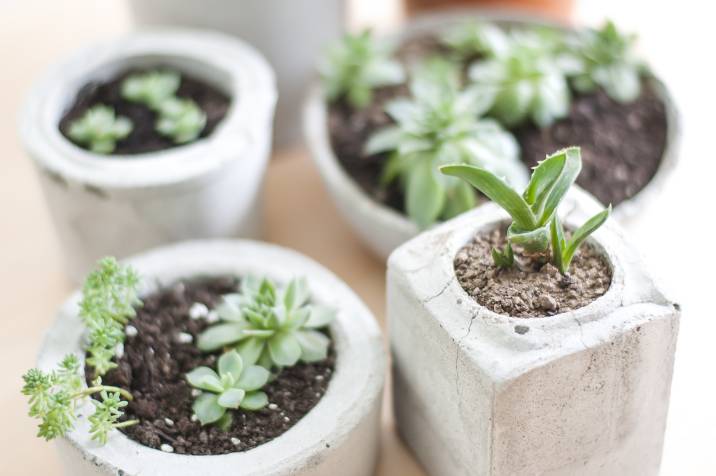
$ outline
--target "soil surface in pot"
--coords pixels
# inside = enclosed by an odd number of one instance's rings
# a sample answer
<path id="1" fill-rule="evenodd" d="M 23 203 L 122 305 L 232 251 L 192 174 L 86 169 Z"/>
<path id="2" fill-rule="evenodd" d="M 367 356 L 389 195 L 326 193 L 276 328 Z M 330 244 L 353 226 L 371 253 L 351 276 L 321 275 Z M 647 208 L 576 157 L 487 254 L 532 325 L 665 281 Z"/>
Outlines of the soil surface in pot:
<path id="1" fill-rule="evenodd" d="M 251 449 L 278 437 L 293 426 L 315 406 L 325 393 L 334 369 L 335 356 L 332 350 L 326 360 L 311 364 L 302 363 L 286 369 L 263 389 L 268 395 L 270 406 L 254 412 L 240 410 L 234 413 L 234 421 L 228 432 L 210 425 L 206 426 L 191 420 L 193 403 L 192 388 L 186 383 L 185 374 L 199 365 L 214 367 L 220 353 L 206 354 L 198 350 L 193 343 L 181 342 L 179 333 L 189 334 L 196 340 L 198 334 L 208 326 L 206 319 L 190 319 L 188 310 L 196 302 L 203 303 L 210 309 L 219 303 L 222 295 L 237 291 L 237 279 L 225 277 L 180 282 L 169 288 L 145 297 L 143 306 L 137 310 L 137 316 L 129 323 L 138 330 L 136 336 L 127 336 L 124 346 L 124 354 L 118 361 L 118 368 L 107 373 L 103 379 L 106 384 L 120 386 L 129 390 L 135 398 L 127 407 L 126 418 L 140 420 L 139 424 L 121 430 L 130 438 L 152 448 L 159 448 L 163 444 L 169 444 L 176 453 L 198 455 L 223 454 Z M 87 368 L 88 381 L 92 380 Z"/>
<path id="2" fill-rule="evenodd" d="M 531 168 L 547 154 L 572 145 L 582 146 L 583 169 L 577 182 L 604 203 L 616 205 L 633 196 L 646 186 L 658 170 L 666 145 L 667 123 L 665 106 L 649 81 L 645 80 L 640 97 L 632 103 L 622 104 L 611 99 L 602 91 L 581 95 L 575 93 L 569 116 L 544 130 L 528 124 L 512 130 L 521 146 L 521 159 Z M 378 201 L 404 214 L 404 200 L 402 191 L 396 181 L 388 186 L 381 184 L 382 168 L 389 154 L 364 155 L 363 150 L 368 138 L 377 130 L 393 122 L 384 111 L 385 104 L 395 98 L 410 96 L 406 84 L 376 89 L 371 105 L 358 110 L 344 100 L 338 100 L 328 106 L 328 126 L 331 145 L 340 164 L 368 195 Z M 408 40 L 397 50 L 396 55 L 409 69 L 421 59 L 436 54 L 444 54 L 445 50 L 435 37 L 420 36 Z M 466 67 L 477 57 L 464 62 Z"/>
<path id="3" fill-rule="evenodd" d="M 186 144 L 178 144 L 158 133 L 155 129 L 157 114 L 144 105 L 123 99 L 121 95 L 121 83 L 128 75 L 149 71 L 142 69 L 130 69 L 122 72 L 111 80 L 106 82 L 89 82 L 78 93 L 72 104 L 62 117 L 59 126 L 61 133 L 72 142 L 67 132 L 72 121 L 83 116 L 87 109 L 100 104 L 112 107 L 117 115 L 129 118 L 132 122 L 133 128 L 127 138 L 117 142 L 115 150 L 109 155 L 128 155 L 149 153 L 181 146 Z M 232 98 L 208 84 L 181 72 L 181 82 L 176 96 L 191 99 L 206 113 L 206 124 L 198 140 L 210 136 L 217 126 L 225 117 L 231 104 Z M 151 69 L 162 69 L 161 65 Z"/>
<path id="4" fill-rule="evenodd" d="M 497 313 L 514 317 L 544 317 L 581 308 L 605 294 L 611 283 L 612 276 L 611 269 L 606 259 L 588 243 L 581 246 L 572 261 L 568 276 L 562 276 L 557 269 L 542 256 L 526 256 L 515 246 L 515 265 L 508 269 L 500 269 L 495 266 L 491 254 L 492 248 L 503 248 L 506 243 L 506 230 L 504 226 L 488 232 L 481 232 L 458 252 L 454 260 L 455 273 L 462 288 L 480 304 Z"/>

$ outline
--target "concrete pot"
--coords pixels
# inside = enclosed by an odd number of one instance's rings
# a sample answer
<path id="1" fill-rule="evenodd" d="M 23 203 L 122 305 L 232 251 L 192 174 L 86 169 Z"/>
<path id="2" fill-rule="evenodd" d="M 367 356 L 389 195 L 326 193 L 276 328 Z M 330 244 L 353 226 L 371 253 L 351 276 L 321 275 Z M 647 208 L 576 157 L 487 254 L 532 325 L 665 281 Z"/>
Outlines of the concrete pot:
<path id="1" fill-rule="evenodd" d="M 667 412 L 680 313 L 678 305 L 671 303 L 657 288 L 634 251 L 626 244 L 623 234 L 611 220 L 589 238 L 605 254 L 613 270 L 613 281 L 607 293 L 582 309 L 542 318 L 515 318 L 494 313 L 475 302 L 457 282 L 452 259 L 478 230 L 489 229 L 508 217 L 492 203 L 465 214 L 411 240 L 392 253 L 388 263 L 387 306 L 393 357 L 393 387 L 396 418 L 400 435 L 430 474 L 443 476 L 464 475 L 653 475 L 658 474 Z M 575 189 L 562 209 L 565 222 L 573 226 L 580 224 L 599 207 L 593 199 Z"/>
<path id="2" fill-rule="evenodd" d="M 345 219 L 366 244 L 376 255 L 385 258 L 398 246 L 418 234 L 420 230 L 404 215 L 374 200 L 361 189 L 342 167 L 331 147 L 327 119 L 327 108 L 320 85 L 315 85 L 308 94 L 304 111 L 304 133 L 310 152 L 337 207 Z M 655 195 L 659 193 L 676 165 L 680 140 L 680 118 L 675 104 L 665 85 L 655 76 L 651 80 L 666 105 L 668 126 L 666 148 L 658 171 L 646 187 L 633 197 L 615 207 L 613 217 L 625 225 L 641 212 Z M 491 21 L 504 26 L 559 25 L 535 16 L 476 9 L 467 9 L 447 13 L 426 15 L 411 22 L 390 39 L 398 43 L 407 39 L 441 31 L 471 18 Z"/>
<path id="3" fill-rule="evenodd" d="M 297 276 L 307 277 L 313 300 L 334 307 L 340 311 L 331 327 L 337 357 L 335 370 L 326 393 L 316 406 L 290 430 L 273 440 L 249 451 L 215 456 L 193 456 L 168 453 L 141 445 L 115 431 L 106 446 L 99 446 L 89 439 L 87 415 L 92 412 L 89 402 L 79 413 L 83 415 L 74 431 L 58 441 L 58 449 L 67 474 L 75 476 L 106 475 L 147 475 L 160 476 L 233 475 L 256 476 L 260 475 L 367 476 L 373 473 L 378 454 L 381 406 L 385 359 L 381 335 L 373 316 L 356 295 L 337 277 L 313 261 L 295 252 L 271 245 L 248 241 L 196 241 L 169 246 L 145 253 L 129 260 L 144 278 L 143 294 L 181 279 L 196 276 L 258 274 L 283 282 Z M 40 368 L 53 368 L 68 352 L 84 357 L 81 347 L 84 328 L 77 314 L 79 290 L 63 305 L 42 346 L 38 364 Z"/>
<path id="4" fill-rule="evenodd" d="M 204 0 L 130 0 L 130 4 L 134 19 L 138 25 L 176 25 L 214 29 L 237 36 L 253 45 L 264 54 L 277 73 L 279 95 L 275 128 L 275 144 L 280 147 L 292 144 L 300 138 L 301 104 L 307 87 L 315 72 L 316 59 L 323 53 L 326 46 L 341 36 L 345 32 L 347 0 Z"/>
<path id="5" fill-rule="evenodd" d="M 239 41 L 218 33 L 187 30 L 163 30 L 130 34 L 114 41 L 85 48 L 50 69 L 31 91 L 25 105 L 20 124 L 22 142 L 37 166 L 39 178 L 63 247 L 70 274 L 76 281 L 82 278 L 98 258 L 109 254 L 121 257 L 164 243 L 186 239 L 236 236 L 259 237 L 261 229 L 261 191 L 270 149 L 271 124 L 276 96 L 273 72 L 257 51 Z M 71 143 L 58 131 L 59 120 L 82 86 L 93 80 L 107 80 L 128 67 L 150 67 L 156 65 L 169 66 L 208 82 L 233 98 L 226 116 L 210 136 L 188 145 L 151 153 L 128 156 L 98 156 Z"/>

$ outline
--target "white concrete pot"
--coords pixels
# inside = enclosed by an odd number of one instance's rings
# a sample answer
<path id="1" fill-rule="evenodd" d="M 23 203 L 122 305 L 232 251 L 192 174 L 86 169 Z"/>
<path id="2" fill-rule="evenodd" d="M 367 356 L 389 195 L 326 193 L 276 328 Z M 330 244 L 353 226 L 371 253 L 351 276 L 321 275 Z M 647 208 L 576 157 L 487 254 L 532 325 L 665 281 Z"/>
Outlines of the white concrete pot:
<path id="1" fill-rule="evenodd" d="M 114 41 L 85 48 L 50 69 L 31 91 L 21 116 L 20 131 L 24 146 L 36 164 L 43 190 L 62 245 L 71 276 L 76 280 L 84 276 L 98 258 L 109 254 L 121 257 L 168 242 L 190 239 L 236 236 L 258 238 L 261 230 L 261 191 L 270 149 L 271 124 L 276 97 L 273 72 L 263 58 L 252 47 L 223 34 L 189 30 L 162 30 L 130 34 Z M 150 153 L 128 156 L 99 156 L 74 145 L 59 132 L 58 125 L 63 113 L 72 103 L 81 87 L 91 81 L 111 79 L 114 75 L 129 67 L 151 67 L 155 65 L 170 66 L 205 81 L 226 93 L 233 99 L 226 116 L 209 137 L 188 145 Z"/>
<path id="2" fill-rule="evenodd" d="M 300 138 L 301 104 L 308 85 L 315 72 L 316 60 L 323 53 L 326 46 L 341 36 L 345 30 L 347 4 L 346 0 L 143 0 L 130 0 L 134 20 L 141 25 L 178 25 L 214 29 L 238 36 L 253 45 L 264 54 L 276 71 L 280 96 L 276 113 L 275 142 L 276 146 L 285 146 L 295 142 Z"/>
<path id="3" fill-rule="evenodd" d="M 385 356 L 380 332 L 372 314 L 346 284 L 317 263 L 295 252 L 275 246 L 248 241 L 197 241 L 167 246 L 138 256 L 128 261 L 143 275 L 143 295 L 180 279 L 197 276 L 254 274 L 267 276 L 280 282 L 299 276 L 307 277 L 313 300 L 339 309 L 337 317 L 330 327 L 337 356 L 334 373 L 324 396 L 311 411 L 284 434 L 265 444 L 244 452 L 213 456 L 193 456 L 168 453 L 141 445 L 119 432 L 113 432 L 106 446 L 99 446 L 89 439 L 87 416 L 93 411 L 90 402 L 77 412 L 82 415 L 76 429 L 57 443 L 66 474 L 76 476 L 105 475 L 124 475 L 181 476 L 214 475 L 271 476 L 275 475 L 348 476 L 367 476 L 373 474 L 379 447 L 380 414 L 384 376 Z M 51 369 L 69 352 L 85 358 L 81 346 L 84 328 L 77 314 L 79 290 L 62 306 L 43 344 L 38 364 L 42 368 Z"/>
<path id="4" fill-rule="evenodd" d="M 402 214 L 368 196 L 348 174 L 339 162 L 331 146 L 327 118 L 327 108 L 320 85 L 316 85 L 309 91 L 304 110 L 304 134 L 311 154 L 335 203 L 345 219 L 371 250 L 384 259 L 398 246 L 419 233 L 418 227 Z M 652 81 L 666 106 L 668 127 L 667 132 L 667 143 L 659 169 L 648 185 L 632 198 L 615 207 L 613 217 L 625 224 L 647 206 L 652 198 L 662 190 L 664 184 L 675 167 L 679 151 L 680 133 L 680 117 L 671 95 L 661 81 L 655 77 Z M 471 18 L 488 20 L 504 26 L 557 25 L 534 16 L 475 9 L 469 9 L 439 14 L 429 14 L 413 21 L 389 39 L 398 43 L 417 36 L 444 31 L 451 26 Z"/>
<path id="5" fill-rule="evenodd" d="M 493 204 L 469 212 L 413 239 L 396 250 L 388 261 L 387 306 L 393 357 L 394 404 L 399 433 L 430 474 L 443 476 L 464 475 L 656 475 L 660 462 L 679 319 L 679 305 L 673 304 L 657 289 L 634 250 L 627 245 L 617 225 L 610 221 L 589 238 L 609 260 L 614 276 L 607 294 L 577 310 L 543 318 L 515 318 L 497 314 L 479 305 L 459 286 L 452 263 L 457 252 L 480 230 L 489 230 L 507 216 Z M 575 190 L 563 208 L 565 222 L 573 226 L 580 224 L 597 209 L 596 201 Z"/>

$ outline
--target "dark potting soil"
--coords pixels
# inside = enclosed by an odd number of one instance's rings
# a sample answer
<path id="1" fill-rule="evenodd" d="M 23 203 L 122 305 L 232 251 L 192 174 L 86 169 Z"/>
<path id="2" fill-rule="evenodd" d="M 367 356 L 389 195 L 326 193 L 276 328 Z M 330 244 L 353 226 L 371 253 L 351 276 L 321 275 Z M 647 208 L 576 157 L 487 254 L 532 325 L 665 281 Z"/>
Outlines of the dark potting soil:
<path id="1" fill-rule="evenodd" d="M 527 256 L 520 253 L 516 247 L 515 265 L 508 269 L 500 269 L 495 266 L 491 254 L 492 247 L 504 248 L 505 242 L 505 227 L 478 234 L 456 254 L 454 261 L 456 275 L 462 288 L 480 304 L 497 313 L 517 317 L 545 317 L 583 307 L 606 293 L 611 283 L 612 275 L 611 269 L 605 258 L 588 243 L 581 246 L 572 261 L 568 276 L 562 276 L 556 268 L 543 257 Z"/>
<path id="2" fill-rule="evenodd" d="M 549 153 L 577 144 L 582 147 L 583 169 L 577 182 L 604 203 L 616 205 L 633 196 L 646 186 L 658 169 L 666 146 L 667 124 L 665 106 L 647 80 L 644 84 L 641 96 L 633 103 L 623 104 L 613 101 L 601 90 L 592 94 L 576 95 L 573 100 L 569 117 L 543 130 L 529 124 L 512 131 L 521 145 L 521 159 L 531 168 Z M 328 106 L 328 125 L 331 144 L 339 163 L 367 194 L 377 201 L 404 213 L 404 198 L 397 181 L 386 187 L 381 184 L 382 168 L 389 154 L 366 156 L 362 153 L 366 142 L 375 131 L 393 122 L 384 111 L 385 104 L 395 98 L 410 96 L 406 85 L 377 88 L 371 105 L 358 110 L 343 100 L 338 100 Z M 422 58 L 445 51 L 434 37 L 418 37 L 403 44 L 396 53 L 399 60 L 408 65 L 413 65 Z"/>
<path id="3" fill-rule="evenodd" d="M 186 383 L 185 374 L 198 366 L 214 367 L 220 353 L 206 354 L 198 350 L 193 343 L 180 343 L 178 333 L 189 333 L 194 339 L 208 325 L 205 319 L 190 319 L 189 310 L 195 302 L 203 303 L 210 309 L 219 303 L 222 295 L 237 291 L 237 281 L 233 278 L 208 278 L 182 282 L 144 298 L 144 303 L 131 323 L 138 331 L 136 336 L 127 336 L 124 346 L 124 354 L 118 361 L 118 367 L 104 375 L 104 383 L 129 389 L 134 398 L 126 408 L 126 419 L 140 419 L 140 424 L 121 429 L 130 438 L 148 447 L 159 448 L 163 444 L 169 444 L 176 453 L 198 455 L 221 454 L 248 450 L 276 438 L 289 429 L 311 410 L 326 392 L 334 368 L 335 356 L 332 351 L 324 361 L 312 364 L 300 364 L 282 371 L 277 378 L 262 389 L 267 393 L 271 406 L 254 412 L 240 410 L 235 412 L 233 424 L 227 432 L 210 425 L 206 426 L 191 420 L 193 403 L 192 388 Z M 92 378 L 87 368 L 88 382 Z"/>
<path id="4" fill-rule="evenodd" d="M 149 153 L 187 144 L 175 144 L 172 140 L 161 135 L 155 130 L 156 114 L 145 105 L 128 101 L 121 97 L 121 83 L 130 74 L 146 72 L 148 70 L 132 69 L 123 72 L 109 82 L 90 82 L 80 90 L 71 106 L 64 114 L 59 125 L 60 132 L 72 142 L 67 132 L 72 121 L 83 116 L 87 109 L 99 104 L 112 107 L 117 116 L 125 116 L 132 121 L 133 129 L 125 139 L 118 141 L 115 149 L 111 155 L 127 155 Z M 232 101 L 230 97 L 212 86 L 181 72 L 181 82 L 176 96 L 193 99 L 207 116 L 206 124 L 198 140 L 208 137 L 225 117 Z M 163 69 L 159 66 L 151 69 Z"/>

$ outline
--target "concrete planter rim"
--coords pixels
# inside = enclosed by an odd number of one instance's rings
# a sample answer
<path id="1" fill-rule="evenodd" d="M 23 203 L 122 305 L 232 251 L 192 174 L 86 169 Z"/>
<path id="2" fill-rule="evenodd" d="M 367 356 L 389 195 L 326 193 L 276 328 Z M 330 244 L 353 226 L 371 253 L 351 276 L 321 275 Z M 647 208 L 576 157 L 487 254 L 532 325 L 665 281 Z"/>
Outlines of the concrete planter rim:
<path id="1" fill-rule="evenodd" d="M 238 467 L 248 475 L 271 474 L 293 474 L 319 466 L 330 450 L 344 441 L 362 420 L 380 403 L 383 383 L 385 358 L 380 331 L 370 311 L 345 283 L 316 262 L 295 252 L 278 246 L 245 240 L 206 240 L 187 242 L 166 246 L 127 259 L 143 276 L 142 295 L 183 278 L 232 274 L 240 276 L 252 273 L 266 275 L 283 283 L 295 276 L 307 276 L 312 299 L 335 307 L 340 311 L 330 328 L 337 357 L 334 372 L 326 392 L 317 405 L 290 429 L 278 437 L 251 450 L 223 455 L 196 456 L 168 453 L 139 444 L 119 432 L 113 432 L 106 446 L 99 446 L 90 440 L 86 415 L 91 413 L 92 404 L 87 403 L 81 409 L 77 427 L 61 440 L 78 452 L 77 456 L 106 472 L 128 474 L 138 474 L 143 471 L 164 475 L 227 474 Z M 66 354 L 71 352 L 84 359 L 82 348 L 83 327 L 75 310 L 81 293 L 76 290 L 60 309 L 44 340 L 38 359 L 39 368 L 52 368 Z"/>
<path id="2" fill-rule="evenodd" d="M 262 117 L 272 109 L 276 101 L 275 79 L 272 70 L 262 56 L 250 46 L 228 35 L 209 31 L 174 28 L 158 28 L 132 33 L 82 48 L 50 67 L 32 87 L 22 110 L 20 120 L 20 135 L 23 143 L 40 168 L 66 181 L 71 181 L 98 188 L 147 188 L 190 181 L 220 169 L 222 165 L 241 155 L 240 151 L 249 149 L 261 133 L 254 124 L 263 123 L 252 119 L 257 113 Z M 137 66 L 151 67 L 155 65 L 174 67 L 211 84 L 229 95 L 232 101 L 227 114 L 210 136 L 190 144 L 160 151 L 141 154 L 110 156 L 94 154 L 75 145 L 61 134 L 58 127 L 62 115 L 72 102 L 82 86 L 93 80 L 107 79 L 126 68 Z"/>
<path id="3" fill-rule="evenodd" d="M 381 229 L 388 229 L 409 239 L 421 230 L 405 215 L 375 200 L 363 191 L 355 181 L 343 168 L 331 147 L 327 121 L 327 106 L 320 83 L 316 82 L 308 93 L 304 111 L 304 121 L 305 137 L 313 158 L 326 182 L 339 184 L 332 187 L 341 190 L 346 200 L 352 202 L 356 209 L 354 213 L 363 215 Z M 678 160 L 681 134 L 681 118 L 675 101 L 663 80 L 652 74 L 649 80 L 666 106 L 667 126 L 666 144 L 657 172 L 637 194 L 614 207 L 613 217 L 624 223 L 639 214 L 662 188 L 675 168 Z M 504 25 L 541 25 L 568 29 L 573 27 L 532 14 L 522 14 L 495 9 L 465 8 L 442 13 L 427 13 L 419 16 L 394 33 L 383 37 L 387 41 L 400 41 L 429 32 L 434 32 L 471 18 L 478 18 Z"/>

